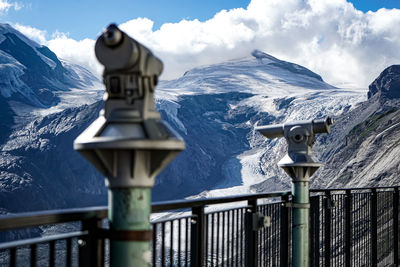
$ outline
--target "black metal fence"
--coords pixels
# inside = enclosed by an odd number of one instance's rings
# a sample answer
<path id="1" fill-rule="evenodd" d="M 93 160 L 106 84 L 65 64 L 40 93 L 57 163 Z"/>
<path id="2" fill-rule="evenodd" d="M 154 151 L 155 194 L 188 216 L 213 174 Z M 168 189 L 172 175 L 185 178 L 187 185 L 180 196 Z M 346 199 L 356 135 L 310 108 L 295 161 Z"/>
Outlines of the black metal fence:
<path id="1" fill-rule="evenodd" d="M 153 236 L 152 247 L 153 253 L 152 266 L 290 266 L 291 229 L 291 209 L 286 205 L 291 199 L 289 191 L 275 193 L 247 195 L 211 199 L 174 201 L 153 204 Z M 398 248 L 399 240 L 398 227 L 399 187 L 380 188 L 311 190 L 310 231 L 310 261 L 312 266 L 398 266 L 399 260 Z M 0 243 L 0 266 L 107 266 L 109 254 L 107 238 L 102 238 L 99 229 L 107 227 L 107 211 L 104 207 L 87 209 L 33 213 L 0 217 L 0 230 L 8 241 Z M 255 221 L 261 214 L 265 216 L 264 227 L 255 227 Z"/>
<path id="2" fill-rule="evenodd" d="M 312 190 L 310 217 L 310 229 L 311 253 L 312 266 L 399 266 L 399 212 L 399 187 L 385 188 L 348 189 L 326 190 Z"/>

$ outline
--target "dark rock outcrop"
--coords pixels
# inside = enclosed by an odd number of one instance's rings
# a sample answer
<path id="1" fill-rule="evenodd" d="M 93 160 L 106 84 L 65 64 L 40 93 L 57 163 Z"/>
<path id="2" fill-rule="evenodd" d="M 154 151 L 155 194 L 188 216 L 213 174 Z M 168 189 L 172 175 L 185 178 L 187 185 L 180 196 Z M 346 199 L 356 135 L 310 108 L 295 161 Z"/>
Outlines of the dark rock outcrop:
<path id="1" fill-rule="evenodd" d="M 381 97 L 388 99 L 400 98 L 400 65 L 392 65 L 384 70 L 371 84 L 369 87 L 368 98 L 369 100 L 373 96 L 377 94 Z"/>

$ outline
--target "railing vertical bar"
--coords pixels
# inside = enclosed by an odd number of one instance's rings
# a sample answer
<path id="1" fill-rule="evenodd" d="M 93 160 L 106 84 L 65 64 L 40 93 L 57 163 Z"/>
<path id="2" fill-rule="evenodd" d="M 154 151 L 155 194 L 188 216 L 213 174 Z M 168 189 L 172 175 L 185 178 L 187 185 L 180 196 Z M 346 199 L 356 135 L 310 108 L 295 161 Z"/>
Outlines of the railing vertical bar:
<path id="1" fill-rule="evenodd" d="M 244 240 L 244 233 L 243 233 L 245 229 L 244 222 L 244 218 L 245 208 L 242 208 L 240 214 L 241 229 L 240 234 L 240 252 L 241 250 L 240 257 L 240 262 L 244 265 L 243 263 L 245 259 L 244 258 L 245 249 Z"/>
<path id="2" fill-rule="evenodd" d="M 315 196 L 311 196 L 310 199 L 311 206 L 310 209 L 310 230 L 309 228 L 310 234 L 310 260 L 311 266 L 319 266 L 319 230 L 320 226 L 319 219 L 319 196 L 317 195 Z"/>
<path id="3" fill-rule="evenodd" d="M 358 255 L 354 257 L 354 265 L 357 261 L 357 263 L 361 263 L 362 262 L 362 258 L 360 256 L 361 252 L 362 254 L 363 244 L 362 246 L 363 238 L 364 236 L 362 227 L 364 222 L 362 217 L 363 203 L 363 199 L 361 193 L 356 195 L 357 202 L 356 203 L 355 210 L 356 208 L 355 215 L 354 223 L 357 227 L 356 226 L 356 233 L 355 240 L 357 240 L 357 246 L 354 253 Z"/>
<path id="4" fill-rule="evenodd" d="M 265 216 L 269 216 L 271 221 L 270 223 L 271 223 L 269 227 L 264 227 L 265 232 L 265 236 L 264 239 L 267 239 L 267 247 L 264 248 L 264 265 L 262 266 L 266 266 L 273 265 L 276 257 L 275 253 L 276 251 L 276 246 L 278 245 L 275 238 L 277 233 L 276 224 L 276 222 L 272 219 L 274 219 L 275 209 L 275 204 L 271 204 L 265 207 L 266 211 Z M 266 254 L 265 251 L 268 251 L 269 254 Z"/>
<path id="5" fill-rule="evenodd" d="M 369 227 L 368 226 L 369 231 L 366 240 L 366 245 L 367 251 L 366 249 L 368 261 L 369 263 L 371 259 L 371 251 L 370 247 L 371 241 L 371 210 L 370 206 L 371 198 L 371 193 L 370 191 L 367 195 L 367 199 L 365 213 L 368 219 L 368 223 Z"/>
<path id="6" fill-rule="evenodd" d="M 152 236 L 153 234 L 152 243 L 152 266 L 154 267 L 156 266 L 157 250 L 157 225 L 155 224 L 153 224 L 153 231 Z"/>
<path id="7" fill-rule="evenodd" d="M 209 216 L 211 215 L 203 215 L 205 216 L 204 220 L 205 218 L 204 228 L 205 226 L 205 250 L 204 254 L 205 258 L 204 262 L 206 263 L 208 262 L 208 258 L 209 252 L 208 254 L 209 244 Z"/>
<path id="8" fill-rule="evenodd" d="M 280 218 L 277 216 L 280 216 L 279 204 L 278 203 L 274 205 L 274 210 L 273 217 L 271 214 L 271 224 L 274 224 L 274 247 L 274 258 L 273 265 L 275 266 L 279 265 L 279 248 L 278 244 L 280 239 L 279 239 L 278 235 L 280 232 L 280 225 L 278 224 L 279 222 L 277 218 Z"/>
<path id="9" fill-rule="evenodd" d="M 260 259 L 259 266 L 266 266 L 268 262 L 268 258 L 272 259 L 272 254 L 270 254 L 270 251 L 269 251 L 271 247 L 269 244 L 271 242 L 271 238 L 267 238 L 272 236 L 268 236 L 267 228 L 263 227 L 265 228 L 262 228 L 259 234 L 260 238 L 261 236 L 263 238 L 259 241 L 260 247 L 260 253 L 259 251 Z M 270 208 L 265 205 L 262 206 L 262 214 L 265 216 L 267 216 L 267 210 Z M 267 257 L 267 252 L 269 255 L 269 257 Z"/>
<path id="10" fill-rule="evenodd" d="M 289 252 L 288 254 L 289 248 L 289 211 L 288 207 L 285 206 L 289 199 L 287 195 L 281 197 L 282 202 L 283 202 L 280 208 L 280 227 L 281 231 L 280 236 L 280 259 L 281 265 L 282 267 L 286 267 L 288 266 L 289 258 Z"/>
<path id="11" fill-rule="evenodd" d="M 258 262 L 257 264 L 258 258 L 258 239 L 257 232 L 252 229 L 253 220 L 253 216 L 257 211 L 257 199 L 250 199 L 252 200 L 248 200 L 248 204 L 249 208 L 245 215 L 246 217 L 245 221 L 246 221 L 245 225 L 246 229 L 246 242 L 245 240 L 246 246 L 245 252 L 246 256 L 246 266 L 258 266 Z"/>
<path id="12" fill-rule="evenodd" d="M 49 265 L 50 267 L 54 267 L 55 265 L 55 241 L 51 241 L 49 245 Z"/>
<path id="13" fill-rule="evenodd" d="M 35 267 L 36 266 L 37 256 L 37 244 L 34 244 L 30 246 L 30 265 L 31 267 Z"/>
<path id="14" fill-rule="evenodd" d="M 236 263 L 235 258 L 236 254 L 235 253 L 235 244 L 238 231 L 237 233 L 236 229 L 237 227 L 236 223 L 236 219 L 235 212 L 236 214 L 236 209 L 235 209 L 233 210 L 232 211 L 232 242 L 231 240 L 232 246 L 231 250 L 232 252 L 232 265 L 230 266 L 234 266 L 235 261 Z"/>
<path id="15" fill-rule="evenodd" d="M 173 250 L 174 230 L 174 220 L 171 220 L 170 223 L 170 251 L 169 249 L 170 266 L 173 266 L 174 264 Z"/>
<path id="16" fill-rule="evenodd" d="M 162 222 L 161 225 L 161 266 L 164 267 L 165 265 L 165 244 L 166 246 L 165 241 L 165 222 Z"/>
<path id="17" fill-rule="evenodd" d="M 227 213 L 227 239 L 226 237 L 227 245 L 227 261 L 226 259 L 227 264 L 227 266 L 230 260 L 230 243 L 231 245 L 229 238 L 230 240 L 230 231 L 231 233 L 230 228 L 231 228 L 230 221 L 230 213 L 229 211 L 225 212 Z"/>
<path id="18" fill-rule="evenodd" d="M 13 247 L 14 248 L 11 248 L 9 252 L 10 252 L 10 256 L 9 260 L 10 262 L 10 266 L 14 267 L 18 265 L 16 265 L 17 252 L 17 248 Z"/>
<path id="19" fill-rule="evenodd" d="M 104 255 L 101 255 L 102 248 L 102 241 L 96 237 L 94 233 L 100 228 L 102 227 L 102 221 L 97 218 L 90 218 L 82 221 L 82 230 L 86 230 L 90 233 L 88 235 L 81 238 L 83 242 L 79 247 L 79 266 L 95 266 L 95 267 L 99 266 L 104 259 Z"/>
<path id="20" fill-rule="evenodd" d="M 66 267 L 71 267 L 72 263 L 72 258 L 71 260 L 72 254 L 72 238 L 67 238 L 66 241 Z"/>
<path id="21" fill-rule="evenodd" d="M 191 266 L 193 267 L 200 266 L 204 266 L 205 244 L 205 224 L 204 205 L 199 207 L 192 207 L 193 223 L 191 226 L 191 247 L 190 245 L 191 251 Z"/>
<path id="22" fill-rule="evenodd" d="M 214 223 L 214 213 L 212 213 L 211 216 L 211 245 L 210 243 L 211 249 L 211 259 L 210 263 L 212 267 L 214 266 L 214 241 L 215 243 L 214 238 L 214 230 L 215 232 Z"/>
<path id="23" fill-rule="evenodd" d="M 273 247 L 274 241 L 274 237 L 275 231 L 274 223 L 271 223 L 270 227 L 264 227 L 263 229 L 264 235 L 263 240 L 267 239 L 266 247 L 265 245 L 263 251 L 261 251 L 261 254 L 263 254 L 263 261 L 258 265 L 261 266 L 267 266 L 273 264 L 274 258 L 275 257 L 274 252 L 274 245 Z M 264 216 L 270 216 L 271 219 L 272 217 L 274 204 L 269 204 L 264 206 Z"/>
<path id="24" fill-rule="evenodd" d="M 399 188 L 395 186 L 394 190 L 393 199 L 393 233 L 394 241 L 393 239 L 394 245 L 394 256 L 394 264 L 395 266 L 399 266 Z"/>
<path id="25" fill-rule="evenodd" d="M 185 233 L 186 231 L 185 236 L 186 234 L 185 242 L 186 240 L 185 245 L 185 267 L 189 266 L 188 265 L 189 259 L 188 260 L 189 252 L 188 254 L 189 248 L 189 229 L 191 218 L 186 218 L 186 222 Z"/>
<path id="26" fill-rule="evenodd" d="M 237 209 L 235 210 L 236 224 L 236 255 L 236 266 L 239 266 L 239 234 L 241 230 L 240 231 L 239 224 L 239 209 Z"/>
<path id="27" fill-rule="evenodd" d="M 262 241 L 263 241 L 264 229 L 260 229 L 256 231 L 257 235 L 258 243 L 259 244 L 257 248 L 258 254 L 258 265 L 261 266 L 262 264 L 262 258 L 263 254 L 262 252 L 264 247 Z M 258 212 L 264 213 L 264 206 L 260 206 Z M 265 253 L 265 250 L 264 251 Z"/>
<path id="28" fill-rule="evenodd" d="M 267 243 L 269 247 L 268 250 L 270 254 L 270 256 L 264 254 L 264 266 L 269 265 L 274 265 L 274 263 L 276 256 L 275 254 L 277 245 L 276 238 L 275 239 L 277 232 L 276 223 L 274 219 L 275 209 L 275 205 L 277 204 L 272 204 L 267 207 L 267 212 L 264 216 L 270 216 L 271 224 L 268 228 L 264 228 L 266 233 L 266 237 L 264 238 L 269 239 Z"/>
<path id="29" fill-rule="evenodd" d="M 344 241 L 345 249 L 345 266 L 349 267 L 351 266 L 351 262 L 352 256 L 351 258 L 352 240 L 352 197 L 351 190 L 346 190 L 345 203 L 345 243 Z"/>
<path id="30" fill-rule="evenodd" d="M 365 216 L 365 212 L 367 208 L 368 197 L 364 192 L 362 195 L 363 197 L 362 208 L 360 211 L 360 220 L 362 220 L 362 222 L 360 230 L 362 234 L 362 241 L 361 245 L 360 254 L 363 253 L 363 254 L 368 252 L 368 250 L 366 247 L 366 245 L 368 237 L 368 232 L 364 231 L 365 227 L 366 227 L 368 222 L 366 217 Z M 364 255 L 361 259 L 361 254 L 359 257 L 364 263 L 364 261 L 369 258 Z"/>
<path id="31" fill-rule="evenodd" d="M 370 207 L 371 211 L 371 242 L 370 246 L 371 252 L 371 266 L 375 267 L 376 265 L 377 267 L 377 194 L 376 189 L 372 189 L 371 192 L 371 203 Z"/>
<path id="32" fill-rule="evenodd" d="M 231 251 L 230 258 L 230 266 L 233 266 L 234 252 L 234 225 L 233 210 L 231 210 L 229 211 L 229 215 L 231 218 L 231 224 L 230 228 L 231 230 L 231 234 L 229 242 Z"/>
<path id="33" fill-rule="evenodd" d="M 225 211 L 223 211 L 222 214 L 222 246 L 221 250 L 222 254 L 221 260 L 222 258 L 222 266 L 224 266 L 225 262 L 225 244 L 224 246 L 225 242 L 224 243 L 225 239 Z"/>
<path id="34" fill-rule="evenodd" d="M 355 228 L 355 240 L 357 241 L 355 245 L 356 245 L 354 249 L 355 253 L 353 263 L 353 267 L 356 263 L 360 263 L 361 259 L 360 258 L 361 251 L 360 250 L 360 245 L 362 234 L 362 232 L 360 230 L 361 219 L 360 217 L 361 201 L 360 194 L 356 194 L 355 196 L 355 200 L 354 215 L 354 225 L 358 227 Z"/>
<path id="35" fill-rule="evenodd" d="M 239 266 L 239 241 L 241 229 L 240 228 L 239 221 L 239 216 L 240 210 L 238 209 L 236 209 L 236 266 Z"/>
<path id="36" fill-rule="evenodd" d="M 220 260 L 219 253 L 219 248 L 220 244 L 219 246 L 220 241 L 219 243 L 220 237 L 220 224 L 219 226 L 220 220 L 220 213 L 216 213 L 217 220 L 216 225 L 217 226 L 216 239 L 217 243 L 216 244 L 216 264 L 218 267 L 219 263 L 219 258 Z"/>
<path id="37" fill-rule="evenodd" d="M 324 205 L 325 211 L 325 228 L 324 239 L 325 245 L 324 243 L 325 251 L 325 265 L 326 267 L 330 267 L 331 265 L 331 222 L 332 218 L 331 209 L 330 205 L 332 200 L 331 197 L 330 191 L 326 191 L 325 194 L 325 201 Z"/>
<path id="38" fill-rule="evenodd" d="M 182 230 L 181 227 L 182 219 L 178 219 L 178 249 L 177 253 L 178 263 L 178 267 L 181 267 L 181 244 L 182 240 L 181 231 Z"/>

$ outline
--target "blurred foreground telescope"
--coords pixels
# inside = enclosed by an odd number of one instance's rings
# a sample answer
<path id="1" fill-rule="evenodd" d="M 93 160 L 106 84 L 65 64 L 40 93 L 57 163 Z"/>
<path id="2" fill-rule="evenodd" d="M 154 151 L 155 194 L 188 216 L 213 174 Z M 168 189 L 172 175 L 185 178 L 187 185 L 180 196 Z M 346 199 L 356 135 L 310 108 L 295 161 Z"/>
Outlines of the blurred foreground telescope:
<path id="1" fill-rule="evenodd" d="M 95 47 L 96 57 L 104 66 L 103 81 L 106 87 L 104 108 L 101 112 L 99 118 L 90 125 L 74 142 L 74 148 L 89 160 L 106 178 L 106 184 L 109 189 L 109 215 L 110 227 L 108 236 L 110 236 L 110 266 L 150 266 L 151 255 L 150 244 L 152 233 L 150 221 L 151 205 L 151 189 L 154 185 L 156 175 L 174 159 L 177 154 L 185 148 L 182 138 L 165 123 L 161 119 L 160 113 L 155 109 L 154 90 L 163 68 L 162 62 L 148 49 L 119 29 L 115 24 L 111 24 L 97 40 Z"/>

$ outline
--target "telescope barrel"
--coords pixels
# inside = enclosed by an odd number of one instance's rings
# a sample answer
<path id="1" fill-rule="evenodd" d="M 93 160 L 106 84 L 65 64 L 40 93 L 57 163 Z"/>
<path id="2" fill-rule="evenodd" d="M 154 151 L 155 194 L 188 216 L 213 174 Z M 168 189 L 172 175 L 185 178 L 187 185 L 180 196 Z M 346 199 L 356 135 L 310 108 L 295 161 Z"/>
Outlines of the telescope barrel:
<path id="1" fill-rule="evenodd" d="M 282 137 L 284 134 L 284 125 L 280 124 L 276 125 L 259 126 L 255 127 L 255 130 L 259 132 L 263 135 L 268 138 L 273 138 Z"/>
<path id="2" fill-rule="evenodd" d="M 334 122 L 333 118 L 327 116 L 326 118 L 306 121 L 302 121 L 289 123 L 272 125 L 260 126 L 255 127 L 255 130 L 259 132 L 263 135 L 268 138 L 274 138 L 283 137 L 285 133 L 285 128 L 289 129 L 295 126 L 300 125 L 306 126 L 307 125 L 311 126 L 312 131 L 314 134 L 323 133 L 330 133 L 330 127 Z"/>

